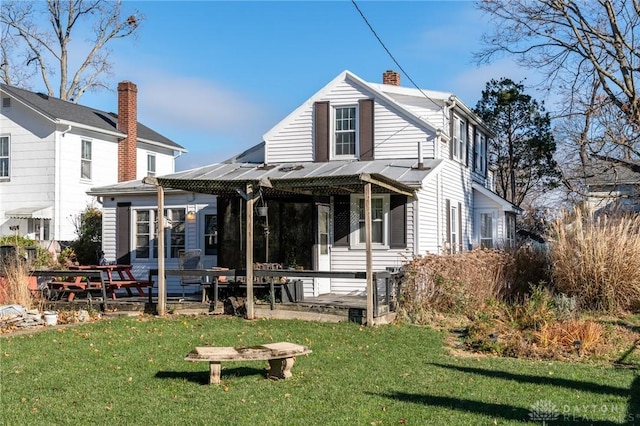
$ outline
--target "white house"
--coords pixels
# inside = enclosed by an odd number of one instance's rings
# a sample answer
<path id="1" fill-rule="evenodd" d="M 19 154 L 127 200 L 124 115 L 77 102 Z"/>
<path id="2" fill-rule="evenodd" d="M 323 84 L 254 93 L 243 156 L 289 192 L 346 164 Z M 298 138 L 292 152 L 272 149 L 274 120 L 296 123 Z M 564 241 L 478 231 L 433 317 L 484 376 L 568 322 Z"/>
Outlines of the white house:
<path id="1" fill-rule="evenodd" d="M 105 112 L 45 95 L 1 84 L 0 89 L 2 101 L 0 119 L 0 235 L 28 235 L 37 240 L 72 240 L 76 238 L 74 223 L 81 212 L 94 203 L 94 198 L 86 194 L 89 188 L 142 178 L 149 175 L 174 173 L 174 158 L 179 153 L 186 152 L 184 148 L 153 130 L 137 122 L 137 86 L 130 82 L 121 82 L 118 86 L 118 114 Z"/>
<path id="2" fill-rule="evenodd" d="M 493 134 L 474 113 L 452 94 L 401 87 L 397 72 L 385 71 L 382 84 L 367 82 L 345 70 L 266 133 L 261 144 L 223 163 L 158 177 L 159 184 L 166 189 L 166 216 L 175 220 L 173 228 L 167 231 L 167 268 L 176 267 L 174 241 L 181 248 L 202 248 L 207 256 L 204 266 L 243 267 L 243 197 L 248 184 L 258 195 L 257 206 L 269 208 L 266 216 L 257 218 L 254 228 L 255 262 L 279 262 L 285 265 L 335 271 L 365 271 L 364 188 L 371 187 L 373 270 L 379 270 L 400 265 L 415 255 L 464 251 L 477 247 L 499 247 L 515 243 L 515 219 L 518 209 L 495 193 L 488 161 L 487 141 Z M 104 208 L 103 249 L 111 259 L 127 250 L 133 263 L 154 265 L 153 223 L 157 208 L 155 188 L 131 182 L 91 190 L 90 194 L 101 197 Z M 366 286 L 362 280 L 336 279 L 305 280 L 305 296 L 325 293 L 361 293 Z M 119 223 L 125 232 L 113 233 Z M 177 291 L 175 282 L 169 284 L 169 291 Z"/>

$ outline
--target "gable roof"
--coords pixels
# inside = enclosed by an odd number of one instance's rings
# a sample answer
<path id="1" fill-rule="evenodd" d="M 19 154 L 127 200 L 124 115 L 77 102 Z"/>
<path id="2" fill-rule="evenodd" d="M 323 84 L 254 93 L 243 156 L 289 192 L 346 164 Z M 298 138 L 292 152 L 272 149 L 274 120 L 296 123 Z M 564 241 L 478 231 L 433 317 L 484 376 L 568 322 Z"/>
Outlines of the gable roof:
<path id="1" fill-rule="evenodd" d="M 487 127 L 479 117 L 452 93 L 409 88 L 400 86 L 367 82 L 350 71 L 346 69 L 313 95 L 267 132 L 263 136 L 263 140 L 268 140 L 295 119 L 305 109 L 317 101 L 323 100 L 327 93 L 344 81 L 353 85 L 381 102 L 418 127 L 427 129 L 433 133 L 438 130 L 428 121 L 418 115 L 400 101 L 402 96 L 410 97 L 423 103 L 425 107 L 435 104 L 443 107 L 450 104 L 462 111 L 476 124 L 482 126 L 485 131 L 493 136 L 493 131 Z"/>
<path id="2" fill-rule="evenodd" d="M 117 125 L 118 114 L 100 110 L 66 101 L 40 93 L 37 93 L 0 83 L 0 90 L 51 121 L 55 123 L 77 125 L 97 131 L 123 137 L 127 135 L 118 130 Z M 185 148 L 150 128 L 138 122 L 138 140 L 144 142 L 165 147 L 182 152 L 186 152 Z"/>
<path id="3" fill-rule="evenodd" d="M 640 185 L 640 173 L 634 170 L 640 170 L 640 161 L 634 161 L 630 160 L 627 167 L 622 163 L 599 161 L 590 164 L 587 170 L 588 174 L 586 180 L 587 186 L 604 186 L 629 185 Z"/>

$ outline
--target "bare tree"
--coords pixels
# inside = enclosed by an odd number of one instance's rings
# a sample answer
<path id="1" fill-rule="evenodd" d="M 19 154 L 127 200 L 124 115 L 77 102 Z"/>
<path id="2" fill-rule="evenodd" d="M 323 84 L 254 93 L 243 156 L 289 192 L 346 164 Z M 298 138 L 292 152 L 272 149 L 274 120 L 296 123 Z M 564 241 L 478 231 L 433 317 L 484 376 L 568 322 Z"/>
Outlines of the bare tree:
<path id="1" fill-rule="evenodd" d="M 108 43 L 115 39 L 127 37 L 134 34 L 140 24 L 142 18 L 136 10 L 123 19 L 121 1 L 95 0 L 49 0 L 45 2 L 17 1 L 4 0 L 0 8 L 1 53 L 0 77 L 6 84 L 26 87 L 35 75 L 39 74 L 49 95 L 73 102 L 77 102 L 84 92 L 90 89 L 105 88 L 106 85 L 101 78 L 109 73 L 110 67 Z M 79 59 L 72 57 L 69 46 L 72 39 L 72 33 L 75 38 L 87 33 L 88 51 L 83 52 L 84 57 Z M 77 69 L 70 69 L 74 63 L 78 64 Z M 54 87 L 56 78 L 58 82 L 57 92 Z M 83 49 L 74 49 L 74 53 Z"/>
<path id="2" fill-rule="evenodd" d="M 565 110 L 558 113 L 567 120 L 564 124 L 570 132 L 570 138 L 574 143 L 576 164 L 584 166 L 594 159 L 635 170 L 640 162 L 640 95 L 637 90 L 640 80 L 640 0 L 486 0 L 478 3 L 478 8 L 492 16 L 493 30 L 482 37 L 486 48 L 476 54 L 479 63 L 488 62 L 500 55 L 514 55 L 522 65 L 545 72 L 547 88 L 565 96 Z"/>

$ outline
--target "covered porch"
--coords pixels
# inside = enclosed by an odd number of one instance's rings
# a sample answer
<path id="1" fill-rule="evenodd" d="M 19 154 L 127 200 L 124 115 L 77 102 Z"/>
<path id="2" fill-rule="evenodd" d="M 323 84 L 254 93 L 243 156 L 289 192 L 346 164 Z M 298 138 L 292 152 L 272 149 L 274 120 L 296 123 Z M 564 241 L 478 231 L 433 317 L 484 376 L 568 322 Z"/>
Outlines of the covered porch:
<path id="1" fill-rule="evenodd" d="M 281 263 L 289 277 L 293 274 L 289 271 L 304 272 L 314 287 L 313 297 L 331 293 L 331 281 L 346 277 L 342 272 L 332 271 L 331 246 L 340 238 L 353 231 L 353 223 L 360 221 L 359 237 L 363 243 L 355 253 L 362 257 L 355 269 L 361 271 L 362 291 L 358 294 L 366 298 L 366 322 L 372 325 L 374 316 L 374 273 L 383 273 L 387 267 L 398 267 L 397 263 L 374 268 L 372 262 L 372 196 L 383 194 L 393 198 L 387 219 L 406 247 L 407 205 L 432 168 L 424 165 L 417 166 L 413 160 L 363 162 L 344 161 L 324 163 L 301 163 L 281 165 L 242 163 L 218 164 L 157 178 L 145 178 L 144 183 L 156 185 L 159 211 L 164 210 L 164 190 L 171 189 L 216 195 L 218 200 L 219 245 L 220 249 L 218 266 L 246 270 L 247 304 L 247 318 L 254 318 L 253 295 L 253 284 L 258 271 L 254 271 L 254 263 L 264 261 Z M 164 255 L 158 254 L 158 312 L 163 312 L 166 290 L 163 282 L 167 273 L 164 263 Z M 360 194 L 360 218 L 353 218 L 353 211 L 336 209 L 336 200 L 348 199 L 355 194 Z M 158 228 L 162 230 L 162 215 L 158 216 Z M 157 245 L 160 249 L 165 245 L 160 240 Z"/>

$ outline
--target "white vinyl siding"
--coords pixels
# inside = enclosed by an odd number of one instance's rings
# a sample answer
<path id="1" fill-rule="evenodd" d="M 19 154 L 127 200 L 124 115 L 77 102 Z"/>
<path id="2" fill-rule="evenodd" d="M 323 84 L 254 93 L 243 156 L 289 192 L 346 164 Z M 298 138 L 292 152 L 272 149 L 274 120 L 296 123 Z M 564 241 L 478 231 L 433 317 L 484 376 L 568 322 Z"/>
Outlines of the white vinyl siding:
<path id="1" fill-rule="evenodd" d="M 396 107 L 388 105 L 378 98 L 374 98 L 374 159 L 413 158 L 418 159 L 418 141 L 423 141 L 423 146 L 425 158 L 435 158 L 436 154 L 435 145 L 435 132 L 418 127 L 416 123 L 408 121 L 402 117 Z M 288 117 L 282 121 L 282 128 L 276 127 L 274 133 L 265 135 L 267 163 L 283 163 L 305 161 L 313 161 L 314 156 L 313 135 L 313 103 L 306 103 Z M 323 100 L 329 101 L 332 107 L 355 105 L 362 99 L 371 99 L 371 93 L 366 93 L 353 86 L 350 82 L 342 82 L 323 96 Z M 435 115 L 442 115 L 441 109 Z"/>

